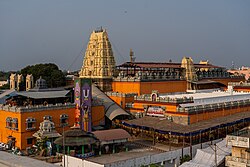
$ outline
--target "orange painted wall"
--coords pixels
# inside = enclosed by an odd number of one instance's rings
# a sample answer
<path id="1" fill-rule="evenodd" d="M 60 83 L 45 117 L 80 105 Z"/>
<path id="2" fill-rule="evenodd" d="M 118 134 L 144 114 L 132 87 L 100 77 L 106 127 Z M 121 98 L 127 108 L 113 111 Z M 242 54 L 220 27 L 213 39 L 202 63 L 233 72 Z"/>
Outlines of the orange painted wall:
<path id="1" fill-rule="evenodd" d="M 250 106 L 245 106 L 247 107 L 241 107 L 229 109 L 215 110 L 217 111 L 208 112 L 197 114 L 189 115 L 190 119 L 190 124 L 195 123 L 200 121 L 205 120 L 221 117 L 229 115 L 232 115 L 236 113 L 248 111 L 250 110 Z"/>
<path id="2" fill-rule="evenodd" d="M 174 104 L 161 103 L 157 103 L 151 102 L 153 103 L 148 102 L 144 102 L 136 101 L 135 100 L 133 108 L 128 109 L 131 113 L 144 112 L 144 108 L 143 105 L 152 106 L 165 106 L 166 108 L 166 112 L 167 114 L 171 114 L 174 117 L 189 117 L 190 119 L 190 124 L 198 122 L 203 120 L 207 120 L 219 117 L 227 116 L 228 115 L 232 115 L 236 113 L 250 111 L 250 106 L 241 107 L 226 109 L 217 110 L 215 111 L 205 112 L 198 114 L 188 114 L 184 112 L 183 113 L 177 112 L 177 106 Z"/>
<path id="3" fill-rule="evenodd" d="M 158 93 L 163 93 L 180 92 L 185 92 L 187 88 L 187 82 L 185 81 L 163 81 L 161 82 L 141 82 L 141 94 L 151 94 L 152 92 L 152 90 L 157 90 L 160 92 Z"/>
<path id="4" fill-rule="evenodd" d="M 250 87 L 234 87 L 234 91 L 239 91 L 250 92 Z"/>
<path id="5" fill-rule="evenodd" d="M 226 78 L 228 79 L 224 78 L 220 78 L 222 79 L 211 79 L 211 80 L 219 82 L 227 86 L 228 86 L 228 83 L 231 82 L 236 82 L 245 81 L 245 78 Z"/>
<path id="6" fill-rule="evenodd" d="M 20 139 L 16 142 L 16 146 L 17 144 L 20 148 L 21 142 L 21 134 L 20 132 L 21 126 L 20 122 L 18 125 L 18 130 L 11 130 L 7 128 L 6 127 L 6 118 L 9 117 L 13 118 L 17 118 L 19 122 L 21 120 L 21 115 L 17 112 L 4 111 L 0 110 L 0 116 L 1 114 L 0 119 L 0 142 L 8 143 L 6 142 L 8 141 L 7 138 L 9 136 L 13 136 L 17 138 L 18 139 Z"/>
<path id="7" fill-rule="evenodd" d="M 168 103 L 155 102 L 145 101 L 147 102 L 141 101 L 142 102 L 138 101 L 135 101 L 134 104 L 133 108 L 130 109 L 130 112 L 144 112 L 144 107 L 143 107 L 144 105 L 149 106 L 162 106 L 166 107 L 166 111 L 176 112 L 177 108 L 177 105 L 173 103 L 174 104 Z"/>
<path id="8" fill-rule="evenodd" d="M 69 108 L 67 109 L 63 109 L 45 110 L 41 111 L 25 112 L 19 113 L 21 112 L 13 112 L 0 110 L 0 116 L 1 114 L 0 121 L 0 138 L 1 142 L 7 143 L 7 137 L 10 135 L 16 138 L 16 146 L 22 149 L 24 149 L 29 146 L 32 146 L 34 143 L 35 145 L 34 140 L 32 144 L 28 145 L 27 142 L 27 138 L 31 138 L 34 133 L 39 129 L 40 122 L 42 122 L 45 115 L 49 115 L 52 116 L 52 121 L 55 123 L 56 129 L 59 133 L 62 133 L 62 127 L 60 127 L 60 115 L 62 114 L 66 114 L 69 116 L 68 120 L 69 126 L 64 128 L 67 130 L 72 126 L 73 126 L 75 119 L 75 109 L 73 108 Z M 10 130 L 5 127 L 6 125 L 6 119 L 7 117 L 16 118 L 18 118 L 18 130 Z M 31 131 L 30 130 L 26 130 L 27 126 L 26 125 L 26 118 L 31 117 L 36 119 L 36 121 L 35 125 L 36 129 Z"/>
<path id="9" fill-rule="evenodd" d="M 133 97 L 128 97 L 114 96 L 108 96 L 120 106 L 124 109 L 125 109 L 126 105 L 126 103 L 133 102 L 134 101 L 134 97 L 132 96 Z"/>
<path id="10" fill-rule="evenodd" d="M 140 82 L 123 82 L 113 81 L 112 84 L 112 90 L 113 92 L 128 93 L 138 93 L 139 95 L 140 91 Z"/>
<path id="11" fill-rule="evenodd" d="M 152 93 L 152 90 L 158 90 L 160 94 L 161 93 L 179 92 L 183 92 L 186 91 L 187 82 L 185 81 L 166 81 L 148 82 L 123 82 L 113 81 L 112 83 L 112 87 L 114 92 L 127 93 L 138 93 L 138 95 L 144 94 L 148 94 Z"/>
<path id="12" fill-rule="evenodd" d="M 96 126 L 100 125 L 100 122 L 105 121 L 105 110 L 104 106 L 92 106 L 92 126 Z"/>

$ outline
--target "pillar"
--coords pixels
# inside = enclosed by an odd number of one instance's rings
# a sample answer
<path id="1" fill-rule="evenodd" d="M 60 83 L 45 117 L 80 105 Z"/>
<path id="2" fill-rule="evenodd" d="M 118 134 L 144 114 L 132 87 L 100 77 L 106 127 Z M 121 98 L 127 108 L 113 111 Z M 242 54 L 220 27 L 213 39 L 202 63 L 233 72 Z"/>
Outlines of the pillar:
<path id="1" fill-rule="evenodd" d="M 113 155 L 115 152 L 115 145 L 113 145 Z"/>
<path id="2" fill-rule="evenodd" d="M 99 152 L 100 157 L 102 153 L 101 152 L 101 146 L 100 144 L 99 151 Z"/>
<path id="3" fill-rule="evenodd" d="M 82 155 L 85 154 L 84 151 L 84 145 L 82 145 Z"/>
<path id="4" fill-rule="evenodd" d="M 59 153 L 59 145 L 56 145 L 57 152 Z"/>

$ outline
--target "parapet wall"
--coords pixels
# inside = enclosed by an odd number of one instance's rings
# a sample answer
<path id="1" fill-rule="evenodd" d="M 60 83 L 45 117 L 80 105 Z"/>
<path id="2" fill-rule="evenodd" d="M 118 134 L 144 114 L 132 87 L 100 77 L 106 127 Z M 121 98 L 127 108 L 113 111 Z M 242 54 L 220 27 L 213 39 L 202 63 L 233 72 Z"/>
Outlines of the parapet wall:
<path id="1" fill-rule="evenodd" d="M 75 106 L 75 104 L 73 103 L 69 103 L 61 104 L 63 103 L 58 103 L 54 105 L 50 104 L 46 105 L 40 105 L 24 106 L 21 107 L 17 106 L 1 105 L 0 106 L 0 110 L 15 112 L 31 112 L 47 110 L 56 110 L 63 109 L 74 108 Z"/>
<path id="2" fill-rule="evenodd" d="M 108 96 L 122 97 L 133 97 L 137 95 L 137 93 L 127 93 L 113 92 L 106 92 L 105 94 Z"/>

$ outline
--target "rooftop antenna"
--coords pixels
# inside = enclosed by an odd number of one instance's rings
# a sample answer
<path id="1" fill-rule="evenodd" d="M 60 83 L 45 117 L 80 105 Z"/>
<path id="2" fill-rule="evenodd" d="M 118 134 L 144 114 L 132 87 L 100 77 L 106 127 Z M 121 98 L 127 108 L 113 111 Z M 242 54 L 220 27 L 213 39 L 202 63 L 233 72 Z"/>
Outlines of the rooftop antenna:
<path id="1" fill-rule="evenodd" d="M 132 49 L 130 49 L 130 62 L 133 63 L 135 62 L 135 58 L 137 57 L 134 57 L 134 51 L 133 53 Z"/>
<path id="2" fill-rule="evenodd" d="M 230 68 L 235 69 L 234 65 L 234 61 L 232 61 L 232 67 Z"/>

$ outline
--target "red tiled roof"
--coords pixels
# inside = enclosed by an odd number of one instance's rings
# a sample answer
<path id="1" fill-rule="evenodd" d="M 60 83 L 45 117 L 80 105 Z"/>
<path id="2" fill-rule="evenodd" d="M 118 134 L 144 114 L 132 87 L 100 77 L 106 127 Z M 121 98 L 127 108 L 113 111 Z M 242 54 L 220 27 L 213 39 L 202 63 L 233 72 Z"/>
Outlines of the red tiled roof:
<path id="1" fill-rule="evenodd" d="M 112 129 L 108 130 L 103 130 L 91 132 L 101 141 L 109 141 L 116 140 L 127 139 L 131 137 L 129 133 L 126 131 L 122 129 Z"/>
<path id="2" fill-rule="evenodd" d="M 148 68 L 182 68 L 181 65 L 181 63 L 167 63 L 151 62 L 138 62 L 130 63 L 132 62 L 127 62 L 118 66 L 119 67 L 131 67 Z M 193 65 L 197 68 L 224 68 L 222 67 L 216 66 L 209 64 L 195 64 Z"/>

